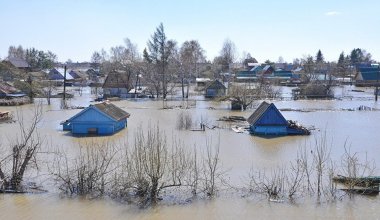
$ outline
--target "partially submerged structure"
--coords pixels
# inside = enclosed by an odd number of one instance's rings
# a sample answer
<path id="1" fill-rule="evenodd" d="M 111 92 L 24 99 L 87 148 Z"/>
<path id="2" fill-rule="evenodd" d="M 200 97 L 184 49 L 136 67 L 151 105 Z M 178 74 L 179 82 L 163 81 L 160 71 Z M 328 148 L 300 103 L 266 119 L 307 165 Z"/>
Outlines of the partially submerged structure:
<path id="1" fill-rule="evenodd" d="M 127 98 L 128 96 L 129 91 L 133 88 L 130 77 L 127 73 L 123 72 L 113 71 L 108 74 L 102 87 L 103 89 L 104 94 L 104 98 L 115 97 L 123 98 Z"/>
<path id="2" fill-rule="evenodd" d="M 273 103 L 270 104 L 264 101 L 260 105 L 256 110 L 247 120 L 250 125 L 250 133 L 256 135 L 271 136 L 294 135 L 309 135 L 310 131 L 294 122 L 286 120 L 280 112 Z"/>
<path id="3" fill-rule="evenodd" d="M 354 78 L 355 80 L 355 85 L 358 86 L 375 86 L 379 84 L 380 74 L 380 69 L 377 65 L 377 67 L 373 66 L 374 67 L 365 67 L 359 68 L 359 70 L 355 76 Z"/>
<path id="4" fill-rule="evenodd" d="M 95 105 L 91 105 L 69 119 L 61 123 L 63 126 L 63 130 L 70 131 L 74 134 L 79 134 L 86 135 L 84 134 L 106 135 L 110 135 L 119 131 L 123 129 L 127 126 L 127 119 L 129 118 L 130 114 L 111 103 L 107 102 L 103 102 Z"/>
<path id="5" fill-rule="evenodd" d="M 223 83 L 218 80 L 214 80 L 206 85 L 205 92 L 205 97 L 208 98 L 213 98 L 225 96 L 226 92 L 226 87 Z"/>

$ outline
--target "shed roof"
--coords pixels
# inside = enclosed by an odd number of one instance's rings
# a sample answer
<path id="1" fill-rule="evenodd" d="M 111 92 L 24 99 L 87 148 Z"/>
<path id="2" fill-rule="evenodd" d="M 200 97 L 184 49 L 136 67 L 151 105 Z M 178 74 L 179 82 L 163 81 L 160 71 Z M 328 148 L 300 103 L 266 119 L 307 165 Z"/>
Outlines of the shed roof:
<path id="1" fill-rule="evenodd" d="M 273 70 L 272 66 L 270 65 L 265 65 L 265 66 L 262 70 L 265 72 L 269 70 Z"/>
<path id="2" fill-rule="evenodd" d="M 359 68 L 359 72 L 361 73 L 362 80 L 377 80 L 380 75 L 380 69 L 376 67 L 366 67 L 364 68 Z"/>
<path id="3" fill-rule="evenodd" d="M 268 103 L 264 101 L 260 105 L 247 120 L 250 123 L 248 124 L 252 124 L 256 123 L 267 110 L 270 106 L 271 104 Z"/>
<path id="4" fill-rule="evenodd" d="M 66 121 L 71 121 L 78 117 L 86 112 L 91 109 L 96 109 L 94 110 L 99 111 L 102 113 L 106 115 L 111 119 L 118 121 L 122 119 L 127 118 L 131 115 L 130 114 L 113 104 L 108 102 L 102 102 L 104 103 L 100 103 L 93 105 L 91 105 L 80 112 L 69 119 Z"/>
<path id="5" fill-rule="evenodd" d="M 207 83 L 206 89 L 226 89 L 226 87 L 223 83 L 218 80 L 215 80 L 213 81 L 208 84 Z"/>
<path id="6" fill-rule="evenodd" d="M 26 68 L 30 67 L 26 60 L 20 58 L 16 58 L 10 57 L 12 58 L 8 58 L 8 60 L 14 67 L 19 68 Z"/>
<path id="7" fill-rule="evenodd" d="M 48 75 L 50 80 L 63 80 L 64 78 L 64 69 L 60 68 L 54 68 L 50 70 Z M 66 73 L 66 80 L 72 80 L 73 78 L 70 74 Z"/>
<path id="8" fill-rule="evenodd" d="M 72 77 L 72 78 L 76 79 L 81 78 L 81 77 L 78 72 L 77 72 L 73 70 L 72 69 L 69 73 Z"/>
<path id="9" fill-rule="evenodd" d="M 129 90 L 133 87 L 131 83 L 131 82 L 128 81 L 128 74 L 124 72 L 119 72 L 113 71 L 115 72 L 110 72 L 107 76 L 103 85 L 103 88 L 125 88 Z"/>
<path id="10" fill-rule="evenodd" d="M 108 102 L 102 102 L 104 103 L 95 104 L 94 107 L 111 117 L 117 121 L 118 121 L 124 118 L 128 118 L 130 115 L 130 114 L 113 104 Z"/>

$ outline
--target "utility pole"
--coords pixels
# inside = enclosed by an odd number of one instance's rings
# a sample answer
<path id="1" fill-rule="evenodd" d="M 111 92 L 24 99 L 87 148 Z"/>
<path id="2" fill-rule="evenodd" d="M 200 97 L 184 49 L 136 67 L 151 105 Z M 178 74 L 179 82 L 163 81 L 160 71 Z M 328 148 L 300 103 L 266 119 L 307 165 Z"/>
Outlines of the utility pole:
<path id="1" fill-rule="evenodd" d="M 378 99 L 378 94 L 379 90 L 378 89 L 379 83 L 379 79 L 380 65 L 378 65 L 377 72 L 376 88 L 375 91 L 375 101 L 379 100 Z"/>
<path id="2" fill-rule="evenodd" d="M 67 68 L 65 64 L 64 69 L 64 73 L 63 88 L 63 108 L 66 108 L 66 68 Z"/>

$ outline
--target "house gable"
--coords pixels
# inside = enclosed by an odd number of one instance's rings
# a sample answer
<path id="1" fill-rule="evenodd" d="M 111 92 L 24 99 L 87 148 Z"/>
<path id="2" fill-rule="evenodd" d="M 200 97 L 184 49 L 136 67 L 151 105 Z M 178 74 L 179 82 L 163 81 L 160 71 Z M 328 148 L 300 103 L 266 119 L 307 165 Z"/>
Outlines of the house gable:
<path id="1" fill-rule="evenodd" d="M 222 89 L 226 89 L 226 86 L 225 88 L 224 84 L 217 80 L 215 80 L 209 84 L 208 85 L 207 87 L 206 85 L 206 89 L 219 89 L 217 90 Z"/>
<path id="2" fill-rule="evenodd" d="M 128 79 L 128 74 L 126 73 L 114 72 L 112 72 L 108 74 L 103 85 L 103 88 L 124 88 L 128 90 L 128 91 L 133 87 L 131 83 Z"/>
<path id="3" fill-rule="evenodd" d="M 111 117 L 98 110 L 98 109 L 93 106 L 90 106 L 68 120 L 70 122 L 87 122 L 94 123 L 116 121 Z"/>
<path id="4" fill-rule="evenodd" d="M 211 97 L 224 96 L 226 91 L 226 86 L 225 88 L 224 84 L 217 80 L 215 80 L 206 86 L 206 97 Z"/>
<path id="5" fill-rule="evenodd" d="M 259 119 L 255 124 L 256 125 L 282 125 L 286 126 L 287 125 L 287 121 L 279 111 L 274 105 L 273 102 L 266 111 Z"/>
<path id="6" fill-rule="evenodd" d="M 273 103 L 270 104 L 264 101 L 248 119 L 248 123 L 249 122 L 251 126 L 257 126 L 282 125 L 287 125 L 287 121 L 279 111 Z"/>

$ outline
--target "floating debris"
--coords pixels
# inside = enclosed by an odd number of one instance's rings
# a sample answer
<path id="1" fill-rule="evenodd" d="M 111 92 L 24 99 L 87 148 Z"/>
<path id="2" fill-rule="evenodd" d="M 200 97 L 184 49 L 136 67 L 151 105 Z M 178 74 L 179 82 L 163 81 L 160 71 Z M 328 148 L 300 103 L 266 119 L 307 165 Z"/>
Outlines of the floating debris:
<path id="1" fill-rule="evenodd" d="M 289 120 L 288 121 L 288 129 L 293 129 L 291 130 L 298 131 L 294 133 L 305 135 L 310 135 L 310 130 L 307 128 L 301 125 L 295 121 Z"/>
<path id="2" fill-rule="evenodd" d="M 237 133 L 250 133 L 248 132 L 249 128 L 250 127 L 246 127 L 235 125 L 230 128 Z"/>
<path id="3" fill-rule="evenodd" d="M 13 115 L 8 111 L 4 112 L 0 112 L 0 123 L 11 122 L 13 122 Z"/>
<path id="4" fill-rule="evenodd" d="M 362 111 L 374 111 L 378 110 L 378 109 L 366 106 L 362 105 L 358 107 L 357 110 Z"/>
<path id="5" fill-rule="evenodd" d="M 223 117 L 218 119 L 218 121 L 227 121 L 231 122 L 240 121 L 246 121 L 246 118 L 242 116 L 223 116 Z"/>

